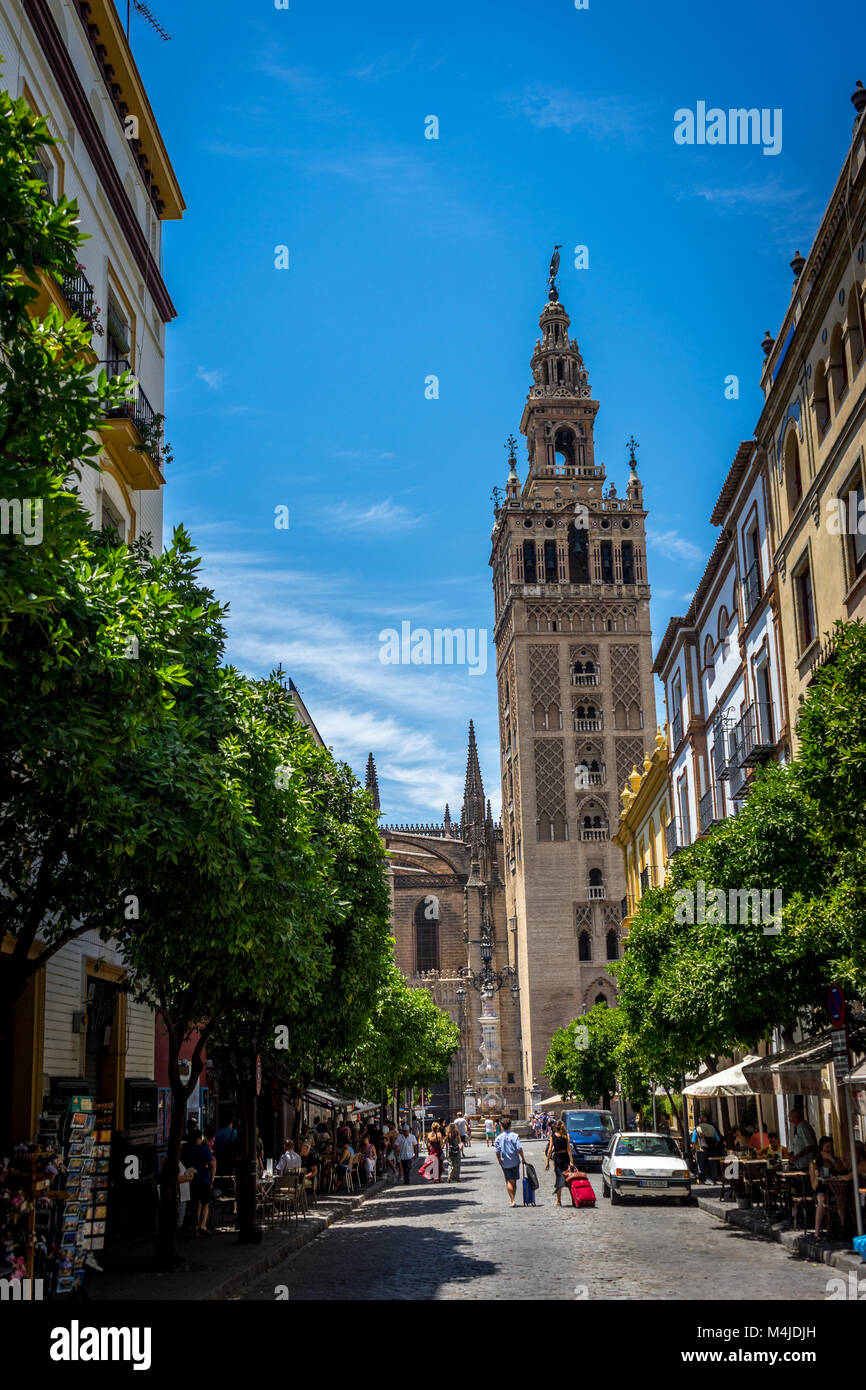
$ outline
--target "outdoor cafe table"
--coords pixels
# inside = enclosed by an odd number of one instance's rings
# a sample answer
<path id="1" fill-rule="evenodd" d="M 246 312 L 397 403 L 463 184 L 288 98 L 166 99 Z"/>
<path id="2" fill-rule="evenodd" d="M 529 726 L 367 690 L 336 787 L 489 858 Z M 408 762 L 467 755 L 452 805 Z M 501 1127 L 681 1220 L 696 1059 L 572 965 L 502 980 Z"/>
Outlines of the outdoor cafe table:
<path id="1" fill-rule="evenodd" d="M 793 1215 L 792 1196 L 797 1195 L 803 1195 L 805 1191 L 804 1183 L 808 1176 L 806 1172 L 791 1168 L 781 1170 L 777 1176 L 780 1183 L 780 1189 L 786 1214 L 789 1220 L 793 1221 Z M 795 1189 L 799 1183 L 799 1190 Z"/>
<path id="2" fill-rule="evenodd" d="M 767 1160 L 763 1159 L 740 1157 L 735 1156 L 742 1172 L 744 1181 L 747 1186 L 749 1200 L 754 1206 L 755 1187 L 761 1187 L 767 1167 Z"/>

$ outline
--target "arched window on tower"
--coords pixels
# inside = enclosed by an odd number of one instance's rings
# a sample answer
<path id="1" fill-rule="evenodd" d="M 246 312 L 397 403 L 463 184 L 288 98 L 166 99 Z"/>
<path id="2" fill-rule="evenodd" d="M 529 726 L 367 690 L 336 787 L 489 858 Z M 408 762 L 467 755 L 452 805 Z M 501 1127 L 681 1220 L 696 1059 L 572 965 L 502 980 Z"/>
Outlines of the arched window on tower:
<path id="1" fill-rule="evenodd" d="M 572 523 L 569 527 L 568 537 L 569 581 L 576 584 L 589 584 L 589 533 L 586 527 L 578 528 Z"/>
<path id="2" fill-rule="evenodd" d="M 591 961 L 591 940 L 589 932 L 585 929 L 580 932 L 578 939 L 578 949 L 579 961 L 583 962 L 587 962 Z"/>
<path id="3" fill-rule="evenodd" d="M 439 901 L 434 895 L 428 895 L 417 904 L 414 914 L 416 955 L 416 972 L 439 971 Z"/>
<path id="4" fill-rule="evenodd" d="M 603 1005 L 608 1006 L 608 1001 L 606 997 L 603 993 L 600 993 L 595 997 L 594 1004 L 599 1005 L 599 1004 Z"/>
<path id="5" fill-rule="evenodd" d="M 523 544 L 523 559 L 524 579 L 525 583 L 533 585 L 537 583 L 536 552 L 535 542 L 531 540 L 526 540 Z"/>
<path id="6" fill-rule="evenodd" d="M 611 961 L 619 959 L 618 940 L 615 930 L 611 929 L 606 933 L 606 959 Z"/>
<path id="7" fill-rule="evenodd" d="M 607 540 L 601 542 L 600 548 L 601 560 L 601 575 L 603 583 L 614 583 L 613 553 L 612 542 Z"/>
<path id="8" fill-rule="evenodd" d="M 558 566 L 557 543 L 553 540 L 546 540 L 544 543 L 544 563 L 545 571 L 544 578 L 546 584 L 555 584 L 558 580 Z"/>
<path id="9" fill-rule="evenodd" d="M 623 542 L 621 548 L 622 570 L 623 584 L 631 584 L 635 583 L 635 576 L 634 553 L 632 542 Z"/>
<path id="10" fill-rule="evenodd" d="M 573 469 L 575 465 L 575 439 L 572 431 L 566 428 L 562 428 L 557 431 L 554 442 L 555 461 L 558 468 Z M 558 366 L 562 367 L 561 361 Z"/>

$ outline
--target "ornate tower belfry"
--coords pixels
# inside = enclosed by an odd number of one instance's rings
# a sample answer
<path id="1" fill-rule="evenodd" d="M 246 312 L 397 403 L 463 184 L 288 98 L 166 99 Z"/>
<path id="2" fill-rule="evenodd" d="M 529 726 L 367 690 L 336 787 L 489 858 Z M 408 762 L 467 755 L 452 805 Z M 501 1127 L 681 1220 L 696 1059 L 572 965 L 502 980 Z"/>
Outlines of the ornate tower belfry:
<path id="1" fill-rule="evenodd" d="M 620 954 L 620 904 L 625 892 L 620 850 L 609 841 L 616 828 L 621 787 L 632 766 L 642 760 L 648 733 L 656 728 L 646 558 L 646 517 L 633 437 L 627 442 L 629 475 L 622 496 L 596 456 L 595 428 L 600 402 L 593 398 L 586 366 L 556 284 L 560 249 L 555 247 L 531 365 L 532 377 L 519 425 L 528 449 L 525 474 L 510 436 L 506 488 L 495 492 L 492 552 L 503 800 L 502 825 L 507 909 L 519 970 L 523 1072 L 528 1107 L 533 1080 L 544 1086 L 543 1069 L 552 1033 L 599 1000 L 616 1001 L 615 980 L 607 965 Z"/>

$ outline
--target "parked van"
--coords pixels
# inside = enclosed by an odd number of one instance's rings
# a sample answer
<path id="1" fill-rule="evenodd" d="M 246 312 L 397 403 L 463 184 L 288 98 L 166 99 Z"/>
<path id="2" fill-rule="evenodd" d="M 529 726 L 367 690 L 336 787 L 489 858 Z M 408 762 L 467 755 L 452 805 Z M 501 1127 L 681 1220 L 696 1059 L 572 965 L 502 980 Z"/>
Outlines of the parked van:
<path id="1" fill-rule="evenodd" d="M 580 1110 L 564 1110 L 561 1117 L 564 1121 L 576 1157 L 586 1164 L 596 1162 L 600 1166 L 602 1157 L 606 1152 L 617 1129 L 611 1112 L 606 1110 L 582 1109 Z"/>

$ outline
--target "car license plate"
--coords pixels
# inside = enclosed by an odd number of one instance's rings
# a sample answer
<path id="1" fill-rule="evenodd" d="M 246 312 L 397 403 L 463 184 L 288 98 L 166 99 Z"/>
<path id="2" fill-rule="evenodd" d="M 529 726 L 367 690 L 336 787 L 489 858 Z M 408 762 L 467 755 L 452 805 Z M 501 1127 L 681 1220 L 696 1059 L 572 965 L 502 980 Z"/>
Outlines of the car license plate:
<path id="1" fill-rule="evenodd" d="M 645 1187 L 658 1188 L 667 1188 L 668 1184 L 666 1180 L 649 1179 L 645 1180 L 640 1180 L 640 1185 Z"/>

